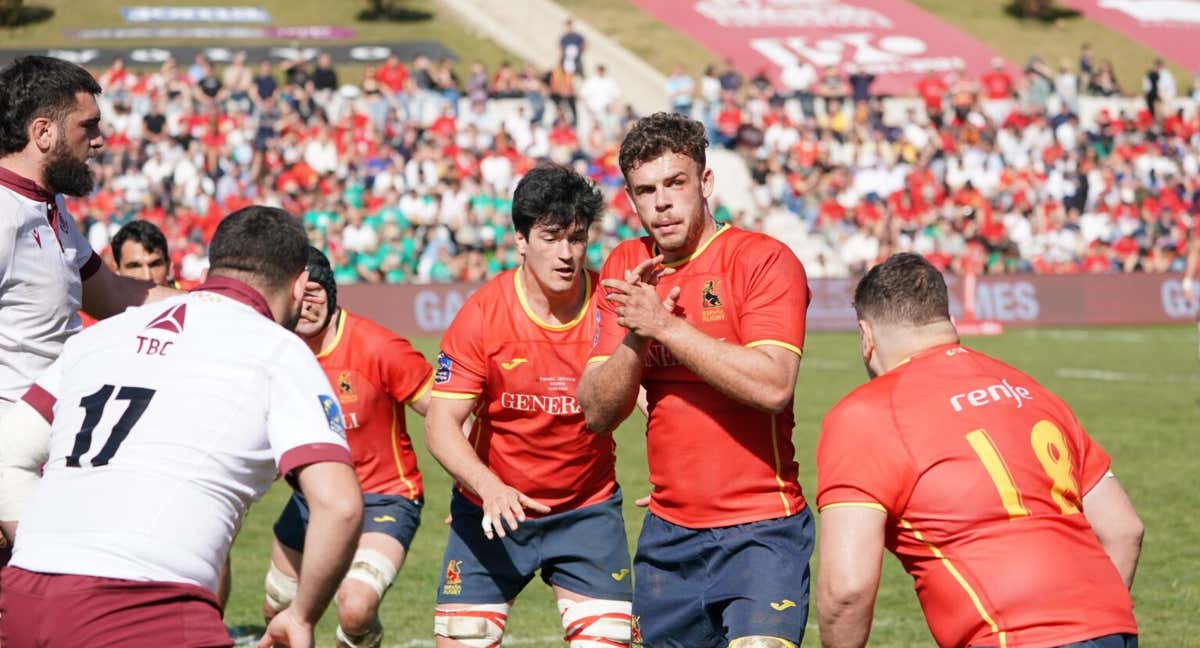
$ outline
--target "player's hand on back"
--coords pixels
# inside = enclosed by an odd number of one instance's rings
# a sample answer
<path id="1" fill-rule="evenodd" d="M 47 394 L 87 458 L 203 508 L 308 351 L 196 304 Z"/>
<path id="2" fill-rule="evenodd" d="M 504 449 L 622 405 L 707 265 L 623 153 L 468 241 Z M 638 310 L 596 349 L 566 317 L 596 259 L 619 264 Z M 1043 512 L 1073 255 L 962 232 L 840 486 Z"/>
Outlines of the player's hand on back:
<path id="1" fill-rule="evenodd" d="M 258 644 L 258 648 L 271 648 L 275 646 L 282 646 L 290 648 L 312 648 L 314 644 L 313 629 L 312 625 L 304 621 L 294 614 L 292 608 L 289 607 L 277 614 L 270 622 Z"/>
<path id="2" fill-rule="evenodd" d="M 497 479 L 490 485 L 477 493 L 482 501 L 483 516 L 481 524 L 483 532 L 489 540 L 497 536 L 502 538 L 506 536 L 505 523 L 509 530 L 515 530 L 521 522 L 526 520 L 525 509 L 544 514 L 549 513 L 551 508 L 535 500 Z"/>

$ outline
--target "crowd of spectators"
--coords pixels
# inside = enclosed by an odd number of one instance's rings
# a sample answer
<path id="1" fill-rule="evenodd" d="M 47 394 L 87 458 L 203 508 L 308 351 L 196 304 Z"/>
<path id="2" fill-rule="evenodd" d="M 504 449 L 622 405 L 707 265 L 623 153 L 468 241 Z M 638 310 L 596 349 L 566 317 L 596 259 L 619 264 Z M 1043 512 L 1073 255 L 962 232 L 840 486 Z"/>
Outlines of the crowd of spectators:
<path id="1" fill-rule="evenodd" d="M 389 60 L 354 79 L 341 79 L 327 55 L 309 63 L 248 62 L 241 54 L 220 70 L 202 56 L 185 66 L 168 59 L 159 70 L 134 72 L 118 61 L 99 75 L 108 136 L 97 192 L 69 205 L 96 249 L 104 249 L 119 226 L 135 218 L 157 223 L 168 236 L 175 276 L 185 284 L 199 280 L 206 264 L 205 246 L 224 214 L 251 202 L 279 205 L 301 217 L 314 244 L 328 251 L 339 283 L 482 280 L 519 263 L 509 219 L 511 189 L 524 172 L 543 159 L 574 166 L 603 186 L 610 199 L 606 216 L 594 226 L 588 260 L 597 268 L 614 244 L 641 231 L 624 194 L 616 157 L 621 135 L 635 116 L 602 64 L 583 76 L 584 41 L 568 26 L 561 58 L 549 72 L 529 65 L 472 63 L 461 80 L 450 60 Z M 1078 118 L 1079 97 L 1121 91 L 1109 66 L 1083 51 L 1078 64 L 1063 63 L 1056 72 L 1037 58 L 1015 75 L 1000 61 L 979 79 L 930 74 L 913 88 L 920 107 L 887 124 L 881 98 L 872 93 L 873 76 L 856 69 L 785 69 L 777 83 L 762 73 L 747 79 L 731 67 L 692 79 L 681 66 L 667 81 L 670 108 L 705 121 L 713 143 L 743 153 L 752 171 L 754 207 L 734 211 L 715 203 L 717 218 L 768 232 L 793 246 L 812 276 L 852 276 L 893 251 L 920 251 L 941 267 L 957 272 L 1102 272 L 1175 270 L 1200 200 L 1200 117 L 1167 109 L 1176 87 L 1161 64 L 1148 73 L 1142 88 L 1146 109 L 1100 116 L 1086 125 Z M 1200 99 L 1200 82 L 1190 92 Z"/>

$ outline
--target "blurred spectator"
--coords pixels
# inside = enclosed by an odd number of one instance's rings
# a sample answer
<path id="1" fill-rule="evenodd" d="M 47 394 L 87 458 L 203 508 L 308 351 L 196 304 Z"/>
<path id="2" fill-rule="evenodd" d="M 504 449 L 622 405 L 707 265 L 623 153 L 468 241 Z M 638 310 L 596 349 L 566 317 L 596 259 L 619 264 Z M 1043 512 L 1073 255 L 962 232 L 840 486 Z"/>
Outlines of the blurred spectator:
<path id="1" fill-rule="evenodd" d="M 695 93 L 695 83 L 682 64 L 676 64 L 672 74 L 667 78 L 665 87 L 672 111 L 681 114 L 690 116 L 692 112 Z"/>
<path id="2" fill-rule="evenodd" d="M 1089 95 L 1098 96 L 1116 96 L 1122 93 L 1121 87 L 1118 83 L 1110 61 L 1104 59 L 1091 75 L 1087 87 Z"/>
<path id="3" fill-rule="evenodd" d="M 744 82 L 742 74 L 738 71 L 732 58 L 725 59 L 725 68 L 717 77 L 722 91 L 727 92 L 736 92 L 740 91 Z"/>
<path id="4" fill-rule="evenodd" d="M 853 103 L 868 102 L 873 98 L 870 88 L 876 79 L 875 75 L 860 69 L 854 64 L 848 64 L 847 69 L 848 75 L 847 79 L 850 90 L 850 95 Z"/>
<path id="5" fill-rule="evenodd" d="M 329 54 L 323 53 L 319 57 L 311 78 L 314 90 L 321 91 L 332 92 L 339 87 L 337 74 L 332 64 L 332 60 Z"/>
<path id="6" fill-rule="evenodd" d="M 584 37 L 575 30 L 573 20 L 568 18 L 565 24 L 564 32 L 559 41 L 561 66 L 566 72 L 580 77 L 585 76 L 582 58 L 586 44 Z"/>
<path id="7" fill-rule="evenodd" d="M 1143 78 L 1142 89 L 1147 108 L 1153 118 L 1160 115 L 1164 105 L 1169 105 L 1176 95 L 1176 88 L 1173 75 L 1165 66 L 1162 59 L 1155 59 L 1154 63 Z"/>

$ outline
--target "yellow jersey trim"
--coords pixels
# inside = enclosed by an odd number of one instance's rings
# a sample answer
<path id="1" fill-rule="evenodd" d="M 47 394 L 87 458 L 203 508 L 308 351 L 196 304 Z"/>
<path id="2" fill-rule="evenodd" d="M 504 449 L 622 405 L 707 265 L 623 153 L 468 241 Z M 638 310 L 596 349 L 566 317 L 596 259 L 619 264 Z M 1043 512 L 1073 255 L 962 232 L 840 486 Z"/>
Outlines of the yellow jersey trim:
<path id="1" fill-rule="evenodd" d="M 334 339 L 328 347 L 324 348 L 316 356 L 317 359 L 324 358 L 334 351 L 340 343 L 344 333 L 347 311 L 343 308 L 341 308 L 335 326 L 335 335 Z"/>
<path id="2" fill-rule="evenodd" d="M 529 305 L 524 292 L 520 278 L 524 267 L 519 267 L 513 274 L 515 290 L 520 304 L 526 315 L 536 324 L 543 329 L 551 331 L 564 331 L 572 328 L 580 323 L 589 311 L 591 290 L 591 274 L 584 269 L 585 284 L 584 289 L 585 298 L 577 315 L 568 323 L 557 325 L 546 323 L 533 312 Z"/>
<path id="3" fill-rule="evenodd" d="M 407 476 L 403 468 L 398 444 L 399 430 L 398 408 L 397 403 L 392 402 L 392 414 L 390 434 L 394 460 L 399 476 L 401 480 L 409 492 L 409 499 L 413 500 L 417 499 L 417 494 L 414 486 Z M 401 407 L 401 412 L 399 415 L 403 415 Z"/>
<path id="4" fill-rule="evenodd" d="M 431 396 L 434 398 L 438 398 L 456 400 L 472 400 L 481 395 L 477 393 L 473 394 L 450 392 L 446 392 L 435 389 L 431 391 Z"/>
<path id="5" fill-rule="evenodd" d="M 697 258 L 722 234 L 731 229 L 730 224 L 726 223 L 719 226 L 712 236 L 695 250 L 692 254 L 687 257 L 670 262 L 664 262 L 662 267 L 675 268 L 685 264 Z M 657 244 L 653 244 L 652 249 L 652 257 L 660 254 Z"/>
<path id="6" fill-rule="evenodd" d="M 770 417 L 770 430 L 774 462 L 775 477 L 779 490 L 779 495 L 784 508 L 785 516 L 793 515 L 785 492 L 786 486 L 781 477 L 781 462 L 778 441 L 776 415 L 772 414 Z"/>
<path id="7" fill-rule="evenodd" d="M 748 348 L 754 348 L 760 346 L 775 346 L 783 348 L 793 352 L 798 356 L 803 357 L 803 350 L 796 346 L 783 341 L 772 339 L 764 339 L 751 342 L 743 345 Z"/>
<path id="8" fill-rule="evenodd" d="M 600 362 L 606 361 L 610 356 L 606 355 L 601 356 L 594 356 L 587 359 L 586 364 L 589 365 Z"/>
<path id="9" fill-rule="evenodd" d="M 435 373 L 431 371 L 430 375 L 419 388 L 405 403 L 411 404 L 421 399 L 424 395 L 432 386 L 435 375 Z"/>
<path id="10" fill-rule="evenodd" d="M 840 502 L 826 505 L 818 508 L 818 513 L 834 508 L 843 508 L 850 507 L 867 508 L 887 513 L 886 509 L 880 504 L 876 502 L 870 502 L 865 501 L 861 502 Z"/>
<path id="11" fill-rule="evenodd" d="M 969 596 L 977 612 L 993 633 L 997 634 L 1000 642 L 1000 648 L 1007 648 L 1006 632 L 1000 630 L 998 625 L 988 613 L 978 595 L 955 566 L 942 552 L 938 547 L 924 538 L 923 534 L 912 526 L 908 521 L 901 519 L 900 523 L 904 529 L 912 531 L 916 539 L 925 544 Z"/>

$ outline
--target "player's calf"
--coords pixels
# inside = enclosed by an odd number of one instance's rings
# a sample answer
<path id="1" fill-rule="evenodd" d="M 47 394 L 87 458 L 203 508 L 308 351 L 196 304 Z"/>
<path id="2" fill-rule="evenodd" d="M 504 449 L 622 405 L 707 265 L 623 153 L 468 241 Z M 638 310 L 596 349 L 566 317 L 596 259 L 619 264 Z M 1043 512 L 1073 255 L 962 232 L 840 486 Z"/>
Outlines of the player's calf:
<path id="1" fill-rule="evenodd" d="M 797 648 L 796 644 L 790 641 L 781 638 L 768 636 L 746 636 L 736 638 L 730 641 L 728 648 Z"/>
<path id="2" fill-rule="evenodd" d="M 570 648 L 610 648 L 615 645 L 628 646 L 631 641 L 631 602 L 614 600 L 594 599 L 579 601 L 560 598 L 558 604 L 565 633 L 564 638 Z"/>
<path id="3" fill-rule="evenodd" d="M 493 648 L 500 646 L 506 625 L 508 612 L 512 605 L 506 603 L 497 604 L 473 604 L 450 606 L 438 606 L 435 612 L 435 635 L 439 638 L 438 646 L 445 645 L 440 639 L 445 638 L 455 642 L 449 645 L 463 646 L 467 648 Z"/>

